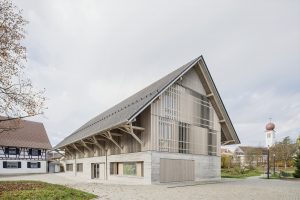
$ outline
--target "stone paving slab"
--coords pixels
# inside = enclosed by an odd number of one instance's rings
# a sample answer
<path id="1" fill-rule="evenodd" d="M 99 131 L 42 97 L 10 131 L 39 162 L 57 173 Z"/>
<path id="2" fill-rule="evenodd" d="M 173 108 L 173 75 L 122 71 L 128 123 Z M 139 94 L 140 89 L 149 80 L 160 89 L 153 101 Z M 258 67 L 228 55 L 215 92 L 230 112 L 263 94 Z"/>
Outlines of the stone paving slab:
<path id="1" fill-rule="evenodd" d="M 300 200 L 300 180 L 268 180 L 257 177 L 245 179 L 223 179 L 219 181 L 195 184 L 185 185 L 184 184 L 179 187 L 171 187 L 176 185 L 172 184 L 148 185 L 125 185 L 109 182 L 109 184 L 92 180 L 80 180 L 65 176 L 64 174 L 42 174 L 37 175 L 31 175 L 4 177 L 0 177 L 0 180 L 36 180 L 65 185 L 99 195 L 97 199 L 144 200 L 161 200 L 159 199 L 190 200 L 198 199 L 209 200 L 266 200 Z"/>

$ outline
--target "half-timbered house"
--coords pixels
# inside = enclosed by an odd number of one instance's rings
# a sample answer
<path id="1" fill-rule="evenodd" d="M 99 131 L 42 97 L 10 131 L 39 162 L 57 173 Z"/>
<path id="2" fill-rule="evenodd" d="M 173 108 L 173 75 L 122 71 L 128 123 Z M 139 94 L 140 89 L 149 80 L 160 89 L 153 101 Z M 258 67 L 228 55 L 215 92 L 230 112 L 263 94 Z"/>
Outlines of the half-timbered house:
<path id="1" fill-rule="evenodd" d="M 110 180 L 150 184 L 155 183 L 210 180 L 220 178 L 220 160 L 221 144 L 236 144 L 240 142 L 215 85 L 202 56 L 200 56 L 169 74 L 99 115 L 89 121 L 58 144 L 55 149 L 65 152 L 65 166 L 67 174 L 81 178 Z"/>
<path id="2" fill-rule="evenodd" d="M 46 159 L 47 151 L 52 148 L 50 143 L 46 132 L 44 127 L 42 123 L 24 120 L 19 120 L 16 127 L 15 124 L 12 129 L 0 133 L 0 174 L 13 174 L 36 173 L 47 173 L 47 163 Z M 14 121 L 6 121 L 6 125 L 10 123 L 17 123 Z"/>

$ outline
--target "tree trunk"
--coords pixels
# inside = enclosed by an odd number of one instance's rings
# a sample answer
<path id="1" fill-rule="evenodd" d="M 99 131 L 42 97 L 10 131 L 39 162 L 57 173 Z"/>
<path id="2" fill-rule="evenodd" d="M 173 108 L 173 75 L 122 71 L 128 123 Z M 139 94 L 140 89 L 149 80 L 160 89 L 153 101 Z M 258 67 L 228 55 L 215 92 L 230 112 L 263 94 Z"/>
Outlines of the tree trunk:
<path id="1" fill-rule="evenodd" d="M 287 165 L 287 161 L 284 161 L 284 166 L 286 171 Z"/>

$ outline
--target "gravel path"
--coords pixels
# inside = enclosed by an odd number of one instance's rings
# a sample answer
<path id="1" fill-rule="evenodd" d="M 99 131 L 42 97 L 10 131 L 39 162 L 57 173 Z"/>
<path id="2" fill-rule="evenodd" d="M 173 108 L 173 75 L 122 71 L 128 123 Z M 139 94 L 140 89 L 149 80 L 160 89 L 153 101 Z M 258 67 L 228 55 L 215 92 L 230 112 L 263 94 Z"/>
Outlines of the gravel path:
<path id="1" fill-rule="evenodd" d="M 239 180 L 235 179 L 226 179 L 219 183 L 205 184 L 180 187 L 169 187 L 173 185 L 128 185 L 106 184 L 92 180 L 79 182 L 78 180 L 67 177 L 62 174 L 46 174 L 42 175 L 28 175 L 12 177 L 0 177 L 0 180 L 38 180 L 65 185 L 82 190 L 93 193 L 99 196 L 98 199 L 105 199 L 140 200 L 153 199 L 157 200 L 162 199 L 182 200 L 186 199 L 190 200 L 197 199 L 228 200 L 266 200 L 270 199 L 275 200 L 300 200 L 300 180 L 271 180 L 261 179 L 257 177 Z"/>

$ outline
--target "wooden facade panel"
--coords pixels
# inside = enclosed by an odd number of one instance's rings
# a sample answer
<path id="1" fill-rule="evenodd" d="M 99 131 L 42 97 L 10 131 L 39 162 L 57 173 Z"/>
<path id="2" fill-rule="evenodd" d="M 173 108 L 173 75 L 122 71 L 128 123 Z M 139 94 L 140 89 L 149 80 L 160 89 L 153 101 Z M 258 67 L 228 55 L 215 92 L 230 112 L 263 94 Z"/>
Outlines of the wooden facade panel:
<path id="1" fill-rule="evenodd" d="M 152 150 L 151 149 L 151 106 L 150 106 L 142 112 L 140 116 L 141 122 L 141 127 L 145 128 L 146 129 L 142 132 L 141 137 L 144 144 L 142 146 L 142 151 Z"/>
<path id="2" fill-rule="evenodd" d="M 141 151 L 141 144 L 137 142 L 138 141 L 129 134 L 125 133 L 120 137 L 121 139 L 121 145 L 119 146 L 123 147 L 122 152 L 123 153 L 128 153 L 137 152 Z M 137 134 L 135 135 L 139 135 L 141 134 Z"/>
<path id="3" fill-rule="evenodd" d="M 178 120 L 189 124 L 193 124 L 193 116 L 194 110 L 192 102 L 193 102 L 193 97 L 189 95 L 180 95 L 180 107 L 179 112 L 180 110 L 180 116 Z"/>
<path id="4" fill-rule="evenodd" d="M 191 131 L 190 129 L 191 134 L 190 141 L 189 141 L 191 145 L 191 153 L 195 154 L 199 154 L 206 155 L 208 154 L 207 147 L 208 143 L 207 136 L 207 129 L 195 126 L 191 126 Z"/>
<path id="5" fill-rule="evenodd" d="M 158 99 L 152 104 L 151 105 L 151 147 L 149 147 L 153 150 L 158 149 L 159 147 L 159 121 L 157 116 L 158 116 L 160 105 L 160 100 Z"/>
<path id="6" fill-rule="evenodd" d="M 221 126 L 219 122 L 219 119 L 215 110 L 213 111 L 214 113 L 214 121 L 219 123 L 214 123 L 213 129 L 217 131 L 217 132 L 216 135 L 217 133 L 216 139 L 217 137 L 217 156 L 221 156 Z"/>
<path id="7" fill-rule="evenodd" d="M 197 88 L 189 88 L 189 84 L 196 83 L 202 85 L 194 69 L 191 73 L 187 74 L 190 81 L 185 86 L 183 81 L 173 85 L 160 96 L 156 101 L 151 104 L 151 141 L 152 143 L 151 150 L 179 153 L 189 153 L 207 155 L 218 155 L 219 147 L 217 148 L 220 139 L 220 125 L 215 112 L 206 95 L 198 92 L 203 92 L 203 88 L 195 90 Z"/>
<path id="8" fill-rule="evenodd" d="M 136 175 L 142 177 L 143 175 L 143 162 L 137 162 L 136 165 Z"/>
<path id="9" fill-rule="evenodd" d="M 201 94 L 205 94 L 206 93 L 204 88 L 202 84 L 199 76 L 196 70 L 194 69 L 192 69 L 189 71 L 184 75 L 182 80 L 181 83 L 184 86 L 190 88 L 197 92 Z"/>
<path id="10" fill-rule="evenodd" d="M 194 160 L 172 159 L 160 159 L 160 182 L 162 183 L 173 182 L 190 181 L 194 181 L 195 177 L 195 164 Z"/>

